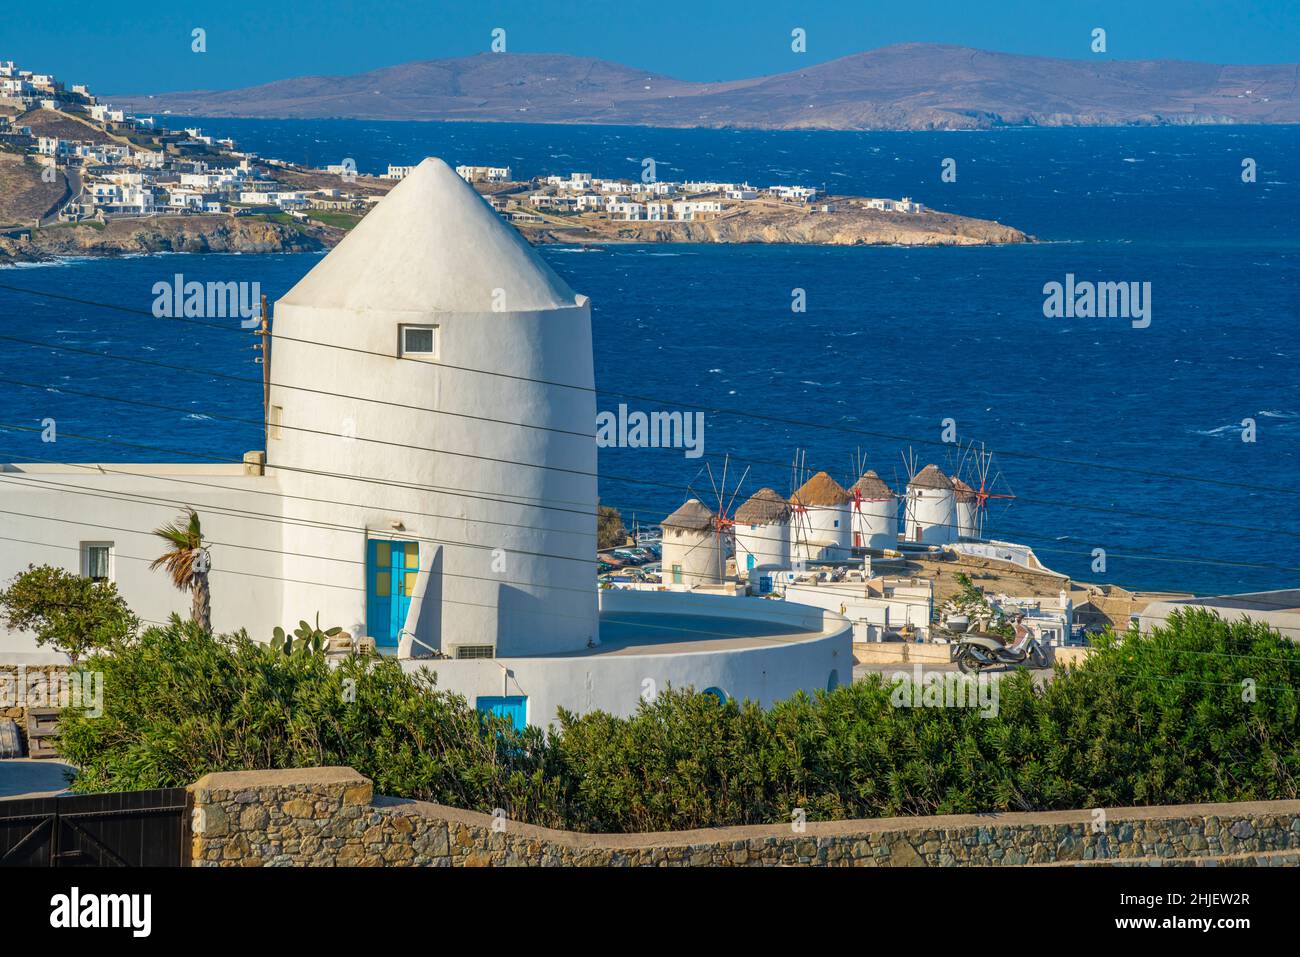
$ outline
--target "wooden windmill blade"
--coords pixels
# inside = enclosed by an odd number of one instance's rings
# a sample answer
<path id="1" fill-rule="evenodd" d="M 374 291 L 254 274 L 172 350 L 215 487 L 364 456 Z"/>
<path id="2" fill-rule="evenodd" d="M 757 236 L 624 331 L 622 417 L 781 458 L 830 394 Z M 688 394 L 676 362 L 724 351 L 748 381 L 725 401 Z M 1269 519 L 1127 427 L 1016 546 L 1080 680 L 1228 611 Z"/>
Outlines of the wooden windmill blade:
<path id="1" fill-rule="evenodd" d="M 727 499 L 726 483 L 729 461 L 729 455 L 724 461 L 723 475 L 719 498 L 719 506 L 715 519 L 715 529 L 720 558 L 727 553 L 725 537 L 731 534 L 733 547 L 729 550 L 735 555 L 734 540 L 734 506 L 742 485 L 749 472 L 749 467 L 747 466 L 732 491 L 729 499 Z"/>
<path id="2" fill-rule="evenodd" d="M 978 459 L 978 470 L 979 486 L 976 492 L 977 527 L 979 536 L 984 539 L 984 524 L 990 500 L 995 499 L 1007 500 L 1007 508 L 1016 495 L 1009 493 L 1001 493 L 993 491 L 1001 483 L 1005 485 L 1000 468 L 994 473 L 991 482 L 989 477 L 993 466 L 993 454 L 981 443 Z"/>

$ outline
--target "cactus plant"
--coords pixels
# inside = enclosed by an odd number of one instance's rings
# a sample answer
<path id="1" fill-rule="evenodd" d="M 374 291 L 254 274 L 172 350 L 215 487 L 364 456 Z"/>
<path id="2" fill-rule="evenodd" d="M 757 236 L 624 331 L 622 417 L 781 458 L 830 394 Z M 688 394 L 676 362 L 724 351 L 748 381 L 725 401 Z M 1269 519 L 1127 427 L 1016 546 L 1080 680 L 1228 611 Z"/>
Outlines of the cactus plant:
<path id="1" fill-rule="evenodd" d="M 270 646 L 273 651 L 288 654 L 298 653 L 321 655 L 327 650 L 329 639 L 342 633 L 342 628 L 337 625 L 323 630 L 320 626 L 318 611 L 314 626 L 303 619 L 290 637 L 280 626 L 275 626 Z"/>

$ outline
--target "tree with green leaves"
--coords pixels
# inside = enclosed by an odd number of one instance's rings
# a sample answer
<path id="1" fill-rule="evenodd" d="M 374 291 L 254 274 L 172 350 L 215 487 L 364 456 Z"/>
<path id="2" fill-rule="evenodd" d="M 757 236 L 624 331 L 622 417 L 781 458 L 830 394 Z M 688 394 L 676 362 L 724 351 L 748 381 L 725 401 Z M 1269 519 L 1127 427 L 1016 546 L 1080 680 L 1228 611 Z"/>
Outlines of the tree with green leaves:
<path id="1" fill-rule="evenodd" d="M 34 632 L 38 645 L 51 645 L 68 656 L 74 665 L 88 651 L 113 647 L 135 635 L 139 622 L 112 582 L 93 580 L 50 565 L 29 565 L 28 569 L 18 574 L 0 594 L 0 606 L 5 624 L 9 629 Z"/>
<path id="2" fill-rule="evenodd" d="M 602 550 L 621 546 L 625 544 L 628 534 L 620 513 L 616 508 L 610 506 L 598 505 L 597 540 L 597 549 Z"/>
<path id="3" fill-rule="evenodd" d="M 166 552 L 150 564 L 150 570 L 164 568 L 176 589 L 191 594 L 191 619 L 207 632 L 211 630 L 210 590 L 208 575 L 210 567 L 209 553 L 204 544 L 200 520 L 196 511 L 191 508 L 174 522 L 154 530 L 153 534 L 170 546 Z"/>

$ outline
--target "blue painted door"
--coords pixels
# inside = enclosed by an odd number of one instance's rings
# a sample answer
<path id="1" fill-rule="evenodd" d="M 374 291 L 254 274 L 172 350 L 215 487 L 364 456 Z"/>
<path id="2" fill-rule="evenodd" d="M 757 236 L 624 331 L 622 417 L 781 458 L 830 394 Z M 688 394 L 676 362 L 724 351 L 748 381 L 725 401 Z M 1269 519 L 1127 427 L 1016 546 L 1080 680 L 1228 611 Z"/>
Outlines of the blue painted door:
<path id="1" fill-rule="evenodd" d="M 367 550 L 367 631 L 380 647 L 395 647 L 398 643 L 418 577 L 419 563 L 419 543 L 387 540 L 369 540 Z"/>
<path id="2" fill-rule="evenodd" d="M 509 719 L 514 730 L 523 730 L 526 724 L 527 696 L 478 696 L 476 700 L 476 710 Z"/>

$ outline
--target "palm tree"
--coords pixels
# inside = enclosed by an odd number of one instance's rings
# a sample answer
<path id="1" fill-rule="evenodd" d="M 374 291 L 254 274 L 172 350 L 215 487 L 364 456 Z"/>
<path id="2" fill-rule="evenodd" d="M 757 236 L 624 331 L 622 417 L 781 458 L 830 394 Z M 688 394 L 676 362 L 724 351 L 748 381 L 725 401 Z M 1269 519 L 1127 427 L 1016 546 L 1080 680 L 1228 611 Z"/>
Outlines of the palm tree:
<path id="1" fill-rule="evenodd" d="M 171 546 L 168 551 L 150 564 L 151 571 L 163 566 L 176 587 L 183 592 L 190 591 L 192 599 L 191 619 L 206 631 L 211 632 L 210 593 L 208 578 L 209 558 L 203 542 L 200 520 L 196 512 L 191 508 L 186 515 L 179 516 L 176 522 L 154 530 L 154 534 Z"/>

